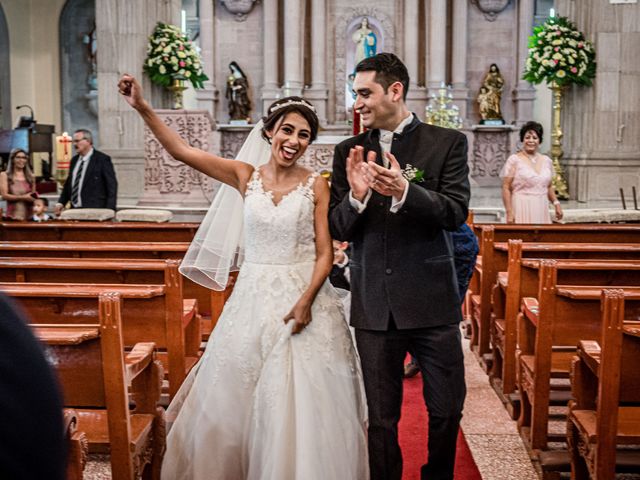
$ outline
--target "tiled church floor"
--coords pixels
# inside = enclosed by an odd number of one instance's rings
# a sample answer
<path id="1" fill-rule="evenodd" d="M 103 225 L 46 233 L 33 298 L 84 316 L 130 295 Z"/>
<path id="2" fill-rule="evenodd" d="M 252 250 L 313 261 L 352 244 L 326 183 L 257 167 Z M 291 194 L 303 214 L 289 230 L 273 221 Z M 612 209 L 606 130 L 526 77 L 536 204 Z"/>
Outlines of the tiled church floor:
<path id="1" fill-rule="evenodd" d="M 462 428 L 471 451 L 484 480 L 537 480 L 538 476 L 520 439 L 515 422 L 511 420 L 502 404 L 489 384 L 487 376 L 479 366 L 474 356 L 469 350 L 469 341 L 464 340 L 467 393 Z M 85 480 L 106 480 L 111 478 L 108 456 L 91 456 L 84 473 Z"/>
<path id="2" fill-rule="evenodd" d="M 484 480 L 537 480 L 538 476 L 527 453 L 518 433 L 515 421 L 511 420 L 506 410 L 489 383 L 487 374 L 481 369 L 474 355 L 469 349 L 469 341 L 464 339 L 463 344 L 465 355 L 465 374 L 467 386 L 467 395 L 461 425 L 471 452 Z"/>

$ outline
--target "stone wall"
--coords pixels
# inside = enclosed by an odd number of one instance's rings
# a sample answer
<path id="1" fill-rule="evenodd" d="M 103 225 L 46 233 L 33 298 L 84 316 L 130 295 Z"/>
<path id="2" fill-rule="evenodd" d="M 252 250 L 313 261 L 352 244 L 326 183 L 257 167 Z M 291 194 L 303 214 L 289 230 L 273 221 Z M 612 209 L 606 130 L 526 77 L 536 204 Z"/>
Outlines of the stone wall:
<path id="1" fill-rule="evenodd" d="M 637 54 L 637 46 L 640 42 L 640 4 L 613 4 L 599 0 L 559 0 L 557 4 L 559 14 L 569 16 L 594 44 L 598 63 L 597 75 L 592 87 L 572 87 L 566 92 L 562 119 L 564 132 L 564 163 L 567 173 L 571 198 L 586 202 L 619 202 L 619 188 L 623 187 L 629 193 L 632 186 L 639 187 L 640 181 L 640 58 Z"/>

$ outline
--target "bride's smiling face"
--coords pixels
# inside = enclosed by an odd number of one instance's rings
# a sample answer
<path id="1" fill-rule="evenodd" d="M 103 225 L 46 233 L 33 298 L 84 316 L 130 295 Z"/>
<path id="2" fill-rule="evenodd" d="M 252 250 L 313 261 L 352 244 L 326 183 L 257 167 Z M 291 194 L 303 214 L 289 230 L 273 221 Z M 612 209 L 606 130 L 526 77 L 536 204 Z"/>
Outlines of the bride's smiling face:
<path id="1" fill-rule="evenodd" d="M 292 112 L 283 117 L 268 134 L 271 139 L 271 148 L 272 158 L 274 158 L 279 166 L 286 167 L 294 165 L 299 158 L 303 155 L 311 141 L 311 130 L 309 125 L 305 118 L 298 113 Z"/>

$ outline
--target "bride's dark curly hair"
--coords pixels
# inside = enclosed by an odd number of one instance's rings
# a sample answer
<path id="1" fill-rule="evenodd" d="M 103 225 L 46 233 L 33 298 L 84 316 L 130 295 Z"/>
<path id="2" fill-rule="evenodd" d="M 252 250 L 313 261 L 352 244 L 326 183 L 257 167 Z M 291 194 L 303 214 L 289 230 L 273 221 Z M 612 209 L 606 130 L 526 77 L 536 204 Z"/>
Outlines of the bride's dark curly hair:
<path id="1" fill-rule="evenodd" d="M 262 119 L 264 124 L 262 131 L 262 135 L 265 140 L 270 141 L 266 132 L 273 130 L 280 119 L 291 113 L 297 113 L 303 117 L 309 125 L 311 134 L 310 143 L 314 141 L 317 137 L 319 126 L 319 121 L 315 109 L 311 103 L 301 97 L 295 96 L 290 96 L 276 101 L 268 108 L 267 115 Z"/>

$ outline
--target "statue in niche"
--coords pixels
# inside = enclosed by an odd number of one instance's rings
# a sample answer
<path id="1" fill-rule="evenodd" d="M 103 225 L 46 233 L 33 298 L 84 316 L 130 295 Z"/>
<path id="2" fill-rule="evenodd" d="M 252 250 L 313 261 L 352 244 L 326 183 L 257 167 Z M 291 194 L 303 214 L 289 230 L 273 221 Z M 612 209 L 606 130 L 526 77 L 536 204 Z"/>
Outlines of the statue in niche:
<path id="1" fill-rule="evenodd" d="M 90 90 L 97 90 L 97 41 L 96 26 L 95 22 L 91 31 L 83 36 L 82 41 L 87 47 L 87 58 L 90 64 L 91 70 L 87 80 Z"/>
<path id="2" fill-rule="evenodd" d="M 485 76 L 477 98 L 481 120 L 480 124 L 485 124 L 500 125 L 504 124 L 500 105 L 502 92 L 504 85 L 504 80 L 497 65 L 494 62 Z"/>
<path id="3" fill-rule="evenodd" d="M 360 27 L 352 34 L 352 39 L 356 46 L 354 58 L 354 67 L 362 60 L 375 55 L 377 48 L 377 39 L 375 34 L 369 25 L 368 18 L 363 16 Z"/>
<path id="4" fill-rule="evenodd" d="M 250 112 L 252 107 L 249 95 L 249 90 L 247 77 L 236 62 L 234 60 L 229 64 L 230 74 L 227 79 L 226 96 L 229 103 L 228 106 L 231 123 L 243 123 L 245 124 L 250 122 Z"/>

